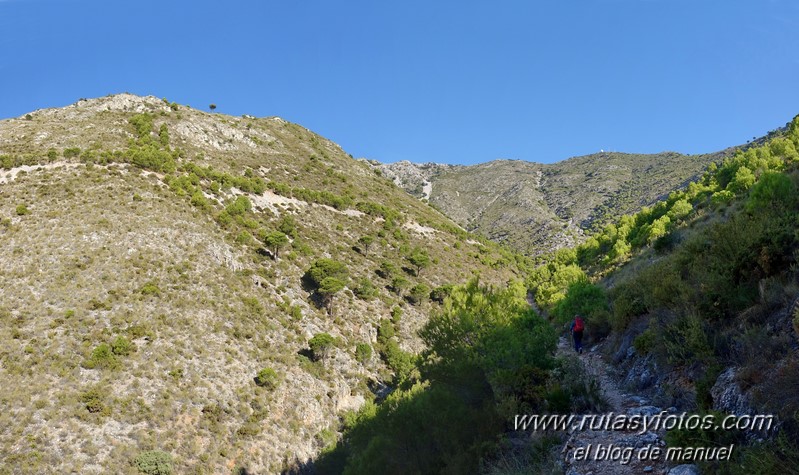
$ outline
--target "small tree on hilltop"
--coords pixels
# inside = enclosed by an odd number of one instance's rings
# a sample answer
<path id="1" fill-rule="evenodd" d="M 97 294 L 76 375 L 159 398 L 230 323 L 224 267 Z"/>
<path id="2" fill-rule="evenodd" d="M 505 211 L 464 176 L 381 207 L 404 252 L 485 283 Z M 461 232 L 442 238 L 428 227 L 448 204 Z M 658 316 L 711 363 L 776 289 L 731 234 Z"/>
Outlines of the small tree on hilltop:
<path id="1" fill-rule="evenodd" d="M 209 109 L 212 111 L 213 111 L 217 108 L 216 104 L 213 103 L 209 105 Z"/>

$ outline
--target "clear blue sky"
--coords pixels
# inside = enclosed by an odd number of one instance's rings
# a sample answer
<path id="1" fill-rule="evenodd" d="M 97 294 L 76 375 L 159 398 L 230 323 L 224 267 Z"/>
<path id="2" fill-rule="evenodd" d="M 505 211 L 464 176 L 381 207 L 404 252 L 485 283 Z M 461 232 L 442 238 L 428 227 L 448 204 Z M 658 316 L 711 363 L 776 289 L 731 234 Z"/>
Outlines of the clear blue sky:
<path id="1" fill-rule="evenodd" d="M 161 97 L 205 110 L 210 103 L 218 104 L 217 112 L 235 115 L 281 116 L 334 140 L 355 156 L 390 162 L 404 159 L 468 164 L 504 158 L 551 162 L 600 150 L 703 153 L 738 144 L 784 124 L 799 112 L 799 3 L 795 0 L 702 0 L 396 1 L 224 1 L 0 0 L 0 118 L 15 117 L 38 108 L 64 106 L 82 97 L 95 97 L 124 91 Z"/>

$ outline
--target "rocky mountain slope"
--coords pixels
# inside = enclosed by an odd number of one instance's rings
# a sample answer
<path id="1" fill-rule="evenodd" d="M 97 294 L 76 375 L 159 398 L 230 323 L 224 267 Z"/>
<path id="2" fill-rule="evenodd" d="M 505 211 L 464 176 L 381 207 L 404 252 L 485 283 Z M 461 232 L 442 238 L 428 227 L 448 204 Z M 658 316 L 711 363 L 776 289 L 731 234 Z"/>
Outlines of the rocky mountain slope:
<path id="1" fill-rule="evenodd" d="M 649 155 L 606 152 L 573 158 L 553 164 L 543 164 L 514 160 L 499 160 L 472 166 L 457 166 L 428 163 L 418 165 L 406 161 L 382 165 L 376 164 L 383 174 L 418 198 L 423 198 L 467 229 L 507 245 L 528 255 L 534 255 L 583 242 L 587 232 L 595 230 L 625 214 L 631 214 L 664 198 L 668 193 L 685 185 L 699 174 L 711 163 L 720 161 L 735 149 L 728 149 L 717 153 L 700 155 L 686 155 L 670 152 Z"/>
<path id="2" fill-rule="evenodd" d="M 160 99 L 124 94 L 80 101 L 65 108 L 39 110 L 0 122 L 0 378 L 2 473 L 133 473 L 162 463 L 177 473 L 275 473 L 314 456 L 336 439 L 337 417 L 381 393 L 407 356 L 420 349 L 416 331 L 436 304 L 428 298 L 432 290 L 479 275 L 484 283 L 503 283 L 520 276 L 515 257 L 490 242 L 475 239 L 439 212 L 409 195 L 328 140 L 279 118 L 234 117 L 202 112 Z M 375 345 L 378 326 L 393 345 Z"/>

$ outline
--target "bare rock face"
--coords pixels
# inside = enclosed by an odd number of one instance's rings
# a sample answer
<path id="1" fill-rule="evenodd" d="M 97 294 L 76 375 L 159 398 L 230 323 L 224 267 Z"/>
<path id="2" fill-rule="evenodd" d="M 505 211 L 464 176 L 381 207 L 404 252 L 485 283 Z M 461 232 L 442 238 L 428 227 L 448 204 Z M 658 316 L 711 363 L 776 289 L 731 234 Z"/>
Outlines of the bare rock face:
<path id="1" fill-rule="evenodd" d="M 713 398 L 713 409 L 731 414 L 741 415 L 753 413 L 749 396 L 743 392 L 735 380 L 736 368 L 728 368 L 720 375 L 711 390 L 711 394 Z"/>

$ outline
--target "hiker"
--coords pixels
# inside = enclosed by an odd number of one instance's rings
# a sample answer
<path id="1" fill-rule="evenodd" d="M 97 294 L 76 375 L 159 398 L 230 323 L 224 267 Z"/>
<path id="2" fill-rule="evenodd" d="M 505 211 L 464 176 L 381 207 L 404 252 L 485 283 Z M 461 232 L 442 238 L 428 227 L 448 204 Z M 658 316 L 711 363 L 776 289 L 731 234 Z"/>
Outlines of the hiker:
<path id="1" fill-rule="evenodd" d="M 583 318 L 576 314 L 571 326 L 570 330 L 573 338 L 575 351 L 581 354 L 582 352 L 582 340 L 584 328 Z"/>

